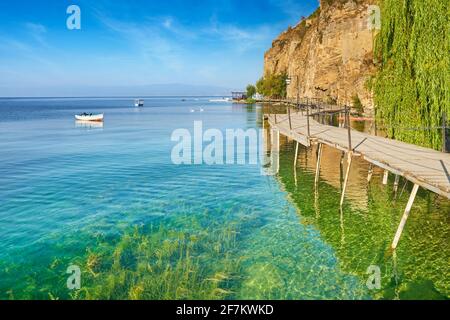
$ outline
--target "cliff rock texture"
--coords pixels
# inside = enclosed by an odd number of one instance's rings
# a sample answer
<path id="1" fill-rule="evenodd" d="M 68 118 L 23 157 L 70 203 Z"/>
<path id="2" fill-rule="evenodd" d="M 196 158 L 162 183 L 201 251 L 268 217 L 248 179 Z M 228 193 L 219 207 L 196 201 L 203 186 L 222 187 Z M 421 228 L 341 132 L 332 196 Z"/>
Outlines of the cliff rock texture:
<path id="1" fill-rule="evenodd" d="M 365 113 L 372 113 L 374 107 L 371 93 L 366 87 L 366 81 L 376 70 L 373 60 L 374 29 L 368 26 L 369 16 L 369 6 L 374 1 L 364 0 L 321 0 L 319 9 L 307 19 L 303 19 L 299 24 L 282 33 L 272 44 L 272 48 L 265 53 L 264 75 L 286 73 L 293 79 L 287 90 L 287 98 L 297 98 L 298 86 L 300 97 L 315 97 L 352 105 L 355 96 L 358 96 L 364 108 Z"/>

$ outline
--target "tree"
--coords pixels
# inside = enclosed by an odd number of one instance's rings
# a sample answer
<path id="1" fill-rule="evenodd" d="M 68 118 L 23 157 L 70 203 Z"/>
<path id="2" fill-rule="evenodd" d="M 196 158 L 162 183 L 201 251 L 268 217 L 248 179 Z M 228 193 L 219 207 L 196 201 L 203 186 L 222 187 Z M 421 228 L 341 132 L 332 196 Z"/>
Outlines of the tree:
<path id="1" fill-rule="evenodd" d="M 265 81 L 263 77 L 262 77 L 257 81 L 256 86 L 256 88 L 258 93 L 265 96 L 266 94 L 265 85 Z"/>
<path id="2" fill-rule="evenodd" d="M 256 93 L 256 87 L 253 85 L 249 84 L 246 88 L 246 94 L 248 99 L 249 97 L 249 99 L 253 97 Z"/>
<path id="3" fill-rule="evenodd" d="M 274 98 L 278 98 L 278 99 L 286 97 L 286 83 L 287 75 L 284 73 L 280 74 L 276 74 L 268 75 L 266 77 L 262 78 L 257 82 L 256 86 L 257 92 L 267 97 Z"/>
<path id="4" fill-rule="evenodd" d="M 362 114 L 364 110 L 364 108 L 358 95 L 356 94 L 352 97 L 353 103 L 353 108 L 360 114 Z"/>

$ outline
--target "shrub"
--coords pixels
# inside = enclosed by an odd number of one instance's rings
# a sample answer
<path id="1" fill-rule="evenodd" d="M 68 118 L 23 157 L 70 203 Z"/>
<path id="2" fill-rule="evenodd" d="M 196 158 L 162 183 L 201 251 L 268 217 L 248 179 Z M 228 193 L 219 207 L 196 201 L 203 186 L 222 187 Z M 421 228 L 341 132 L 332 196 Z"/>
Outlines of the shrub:
<path id="1" fill-rule="evenodd" d="M 364 110 L 364 108 L 358 95 L 356 94 L 355 94 L 352 99 L 353 104 L 353 108 L 360 114 L 362 114 Z"/>
<path id="2" fill-rule="evenodd" d="M 280 74 L 275 74 L 269 75 L 264 78 L 262 78 L 256 83 L 257 92 L 265 96 L 266 97 L 278 99 L 286 98 L 287 91 L 286 90 L 287 86 L 286 81 L 288 76 L 284 73 Z"/>
<path id="3" fill-rule="evenodd" d="M 256 93 L 256 87 L 253 85 L 249 84 L 246 88 L 246 95 L 248 99 L 251 99 Z"/>

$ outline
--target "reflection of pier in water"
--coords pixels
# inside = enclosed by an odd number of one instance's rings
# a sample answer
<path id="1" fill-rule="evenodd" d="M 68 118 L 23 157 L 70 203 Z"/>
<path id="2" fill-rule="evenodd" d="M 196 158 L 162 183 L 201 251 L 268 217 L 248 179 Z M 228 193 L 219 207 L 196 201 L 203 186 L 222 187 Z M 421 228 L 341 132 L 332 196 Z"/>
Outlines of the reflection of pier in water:
<path id="1" fill-rule="evenodd" d="M 278 139 L 278 131 L 269 129 L 264 130 L 264 146 L 269 155 L 268 162 L 272 163 L 272 171 L 289 200 L 296 208 L 302 224 L 313 226 L 320 234 L 321 239 L 332 247 L 336 254 L 341 270 L 352 275 L 358 275 L 363 282 L 367 280 L 367 268 L 372 265 L 380 266 L 382 273 L 382 289 L 375 293 L 376 298 L 391 299 L 401 299 L 421 297 L 429 295 L 439 299 L 448 297 L 450 293 L 448 262 L 449 253 L 447 244 L 450 231 L 446 214 L 450 208 L 450 202 L 441 197 L 436 197 L 430 192 L 421 192 L 416 200 L 414 215 L 410 219 L 403 243 L 392 255 L 385 253 L 397 228 L 402 211 L 408 200 L 406 189 L 402 192 L 407 180 L 403 180 L 396 195 L 393 185 L 383 185 L 383 170 L 379 169 L 373 174 L 372 183 L 367 183 L 368 163 L 358 158 L 354 159 L 347 194 L 348 201 L 342 210 L 338 207 L 342 188 L 341 183 L 343 178 L 339 164 L 341 153 L 329 147 L 324 147 L 321 161 L 320 182 L 314 183 L 317 160 L 317 146 L 310 148 L 300 148 L 296 165 L 294 166 L 295 142 L 281 135 Z M 345 157 L 342 172 L 346 170 Z"/>
<path id="2" fill-rule="evenodd" d="M 342 191 L 345 167 L 342 163 L 340 166 L 337 160 L 342 156 L 340 152 L 332 148 L 325 146 L 322 151 L 320 163 L 320 183 L 326 183 L 337 190 Z M 347 197 L 355 208 L 363 210 L 367 209 L 368 196 L 367 195 L 367 169 L 368 165 L 360 159 L 356 159 L 354 168 L 350 173 L 349 180 L 351 181 L 348 186 L 347 193 Z M 270 163 L 272 175 L 278 173 L 280 164 L 279 155 L 279 151 L 295 141 L 283 136 L 278 137 L 278 133 L 274 130 L 266 129 L 264 131 L 264 149 L 266 153 L 270 154 Z M 317 170 L 318 158 L 318 145 L 313 148 L 304 148 L 299 152 L 296 164 L 292 163 L 294 179 L 296 179 L 296 183 L 302 183 L 302 181 L 297 181 L 297 170 L 306 170 L 312 174 Z M 319 193 L 319 187 L 317 184 L 314 191 Z M 345 164 L 345 159 L 341 162 Z M 377 169 L 378 173 L 382 171 Z"/>
<path id="3" fill-rule="evenodd" d="M 341 192 L 343 186 L 346 160 L 342 156 L 341 152 L 327 146 L 323 146 L 320 152 L 318 145 L 313 148 L 302 150 L 297 160 L 297 167 L 305 169 L 314 174 L 318 169 L 320 178 L 315 185 L 315 189 L 319 192 L 318 182 L 324 182 Z M 367 193 L 367 164 L 357 158 L 354 163 L 355 170 L 350 171 L 349 178 L 349 183 L 346 196 L 353 206 L 359 209 L 366 210 L 368 198 Z M 319 154 L 321 152 L 320 166 L 318 166 Z M 337 163 L 337 159 L 341 159 L 341 163 Z M 284 139 L 285 143 L 290 139 Z"/>

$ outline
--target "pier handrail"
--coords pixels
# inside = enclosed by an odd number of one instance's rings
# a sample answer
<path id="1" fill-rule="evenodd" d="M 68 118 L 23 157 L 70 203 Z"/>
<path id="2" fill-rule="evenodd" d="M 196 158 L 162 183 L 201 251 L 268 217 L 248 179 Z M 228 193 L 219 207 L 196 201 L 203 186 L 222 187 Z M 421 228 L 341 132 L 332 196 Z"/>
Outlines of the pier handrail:
<path id="1" fill-rule="evenodd" d="M 338 113 L 343 113 L 344 122 L 345 126 L 348 130 L 348 147 L 350 151 L 352 150 L 351 137 L 351 132 L 350 117 L 352 113 L 352 108 L 347 105 L 342 106 L 338 104 L 334 104 L 319 98 L 299 98 L 295 99 L 262 99 L 260 102 L 285 104 L 287 109 L 289 125 L 290 130 L 292 130 L 291 107 L 295 107 L 297 110 L 302 112 L 306 111 L 307 115 L 307 132 L 308 139 L 311 137 L 310 132 L 310 128 L 309 117 L 321 115 L 330 115 Z M 442 119 L 442 125 L 433 127 L 405 127 L 381 125 L 376 124 L 376 130 L 387 130 L 391 129 L 409 131 L 441 130 L 442 138 L 442 152 L 450 152 L 450 149 L 447 148 L 447 141 L 448 139 L 447 130 L 450 130 L 450 124 L 448 120 L 446 112 L 443 112 Z M 276 115 L 275 113 L 275 122 L 277 122 Z M 314 112 L 311 111 L 315 108 Z"/>

